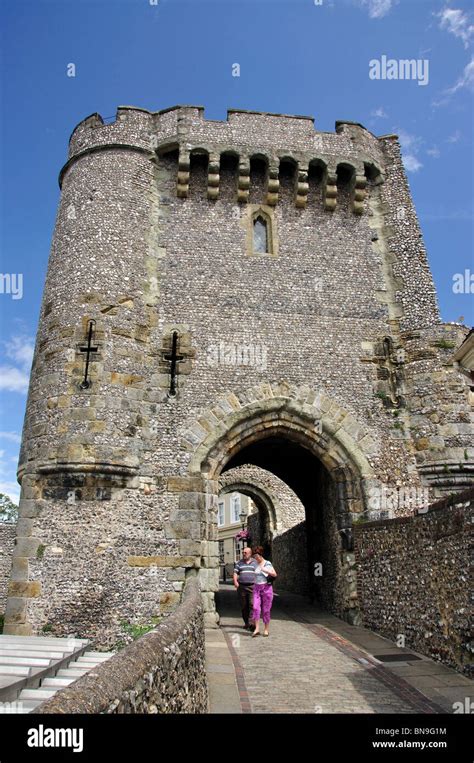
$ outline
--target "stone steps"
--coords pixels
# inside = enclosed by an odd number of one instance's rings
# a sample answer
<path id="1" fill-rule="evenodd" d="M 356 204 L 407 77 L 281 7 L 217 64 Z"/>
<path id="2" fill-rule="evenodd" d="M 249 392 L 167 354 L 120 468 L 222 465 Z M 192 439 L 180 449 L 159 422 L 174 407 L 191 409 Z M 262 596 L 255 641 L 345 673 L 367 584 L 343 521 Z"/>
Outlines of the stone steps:
<path id="1" fill-rule="evenodd" d="M 63 651 L 39 650 L 18 650 L 11 648 L 5 649 L 0 647 L 0 663 L 4 664 L 4 657 L 9 658 L 13 656 L 20 658 L 37 658 L 60 659 L 67 653 Z"/>
<path id="2" fill-rule="evenodd" d="M 44 701 L 108 659 L 114 652 L 99 652 L 87 649 L 90 642 L 85 639 L 0 635 L 0 714 L 30 713 Z"/>

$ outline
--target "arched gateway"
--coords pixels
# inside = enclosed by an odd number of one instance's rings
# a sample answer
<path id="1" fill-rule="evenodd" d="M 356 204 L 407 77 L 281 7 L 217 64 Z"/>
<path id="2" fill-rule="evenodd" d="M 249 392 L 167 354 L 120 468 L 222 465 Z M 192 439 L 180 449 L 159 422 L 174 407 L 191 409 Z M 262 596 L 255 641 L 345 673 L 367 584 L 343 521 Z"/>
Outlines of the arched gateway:
<path id="1" fill-rule="evenodd" d="M 274 384 L 266 383 L 243 393 L 240 398 L 233 394 L 218 401 L 217 407 L 223 414 L 213 427 L 203 425 L 215 418 L 216 406 L 210 409 L 183 434 L 183 444 L 192 448 L 189 469 L 190 476 L 199 475 L 203 478 L 203 500 L 206 506 L 206 525 L 211 553 L 204 561 L 200 574 L 208 624 L 214 621 L 212 592 L 218 589 L 218 560 L 215 547 L 217 537 L 216 510 L 220 476 L 227 470 L 241 464 L 253 464 L 274 473 L 292 489 L 306 509 L 307 567 L 300 591 L 308 590 L 308 581 L 315 584 L 320 602 L 334 613 L 354 620 L 357 604 L 352 576 L 346 577 L 352 566 L 347 541 L 350 537 L 353 519 L 364 511 L 367 490 L 374 484 L 374 474 L 368 458 L 376 454 L 377 446 L 370 438 L 364 427 L 358 426 L 353 417 L 326 396 L 306 388 L 293 388 L 287 383 Z M 291 535 L 286 542 L 291 544 Z"/>
<path id="2" fill-rule="evenodd" d="M 440 324 L 435 291 L 395 135 L 376 137 L 357 122 L 337 122 L 335 133 L 316 131 L 313 118 L 232 110 L 225 121 L 206 120 L 202 107 L 180 106 L 158 112 L 120 106 L 115 122 L 106 124 L 97 113 L 80 122 L 70 137 L 68 159 L 60 174 L 61 196 L 38 326 L 18 471 L 21 499 L 4 628 L 6 634 L 78 634 L 108 647 L 135 625 L 152 625 L 179 606 L 186 576 L 199 575 L 208 626 L 217 624 L 214 598 L 217 582 L 216 500 L 224 473 L 246 464 L 272 473 L 285 482 L 305 507 L 306 572 L 298 573 L 331 611 L 353 621 L 358 607 L 351 547 L 353 518 L 379 512 L 385 489 L 394 494 L 401 486 L 431 499 L 472 483 L 473 458 L 468 379 L 454 363 L 452 354 L 468 332 L 464 326 Z M 297 530 L 278 535 L 280 560 L 295 553 Z M 394 504 L 391 516 L 411 513 L 411 506 Z"/>

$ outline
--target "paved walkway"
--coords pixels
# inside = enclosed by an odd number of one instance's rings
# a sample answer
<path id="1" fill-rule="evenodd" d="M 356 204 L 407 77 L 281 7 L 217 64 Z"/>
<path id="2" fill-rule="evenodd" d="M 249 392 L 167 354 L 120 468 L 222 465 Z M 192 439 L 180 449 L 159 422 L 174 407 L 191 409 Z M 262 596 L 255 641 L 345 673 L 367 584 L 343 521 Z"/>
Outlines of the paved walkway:
<path id="1" fill-rule="evenodd" d="M 250 632 L 243 630 L 235 589 L 229 585 L 222 585 L 216 601 L 221 618 L 221 628 L 206 631 L 206 647 L 211 713 L 430 713 L 453 712 L 452 703 L 472 694 L 472 682 L 454 671 L 408 649 L 400 649 L 393 643 L 363 628 L 352 626 L 310 605 L 304 598 L 291 594 L 275 595 L 269 637 L 252 638 Z M 397 661 L 387 664 L 373 655 L 387 659 L 395 657 Z"/>

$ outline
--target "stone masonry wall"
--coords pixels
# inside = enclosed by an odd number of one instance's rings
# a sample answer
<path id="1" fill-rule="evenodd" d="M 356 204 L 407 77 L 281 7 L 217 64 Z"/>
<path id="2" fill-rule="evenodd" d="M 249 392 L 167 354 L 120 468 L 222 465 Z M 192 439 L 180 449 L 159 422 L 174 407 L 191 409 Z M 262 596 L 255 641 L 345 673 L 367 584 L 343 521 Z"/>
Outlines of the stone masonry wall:
<path id="1" fill-rule="evenodd" d="M 120 635 L 120 622 L 136 616 L 140 623 L 169 613 L 179 605 L 186 570 L 199 570 L 207 626 L 215 625 L 214 592 L 218 586 L 217 501 L 219 473 L 208 478 L 214 463 L 197 462 L 204 439 L 226 438 L 235 418 L 279 416 L 283 437 L 290 437 L 304 419 L 304 440 L 317 436 L 318 458 L 342 470 L 338 478 L 382 484 L 420 485 L 422 481 L 406 411 L 387 409 L 383 383 L 394 397 L 403 385 L 404 361 L 395 357 L 407 333 L 421 326 L 427 340 L 440 321 L 433 286 L 395 136 L 378 138 L 358 124 L 337 122 L 335 133 L 317 132 L 312 119 L 233 110 L 226 121 L 206 120 L 201 108 L 186 106 L 155 113 L 121 106 L 114 123 L 106 125 L 98 114 L 85 119 L 72 133 L 68 161 L 61 173 L 62 188 L 38 328 L 20 456 L 21 498 L 6 624 L 7 633 L 38 633 L 47 622 L 58 636 L 76 630 L 112 641 Z M 252 215 L 261 208 L 272 225 L 273 252 L 259 255 L 250 247 Z M 179 335 L 177 395 L 170 394 L 170 353 L 174 331 Z M 91 321 L 95 321 L 88 384 L 84 386 L 85 345 Z M 339 576 L 338 550 L 326 548 L 330 573 Z M 459 448 L 469 436 L 460 430 L 444 443 Z M 430 360 L 430 375 L 442 370 L 442 357 Z M 236 362 L 235 346 L 250 348 L 242 362 Z M 392 338 L 394 350 L 384 357 L 382 339 Z M 462 409 L 468 384 L 454 396 Z M 462 472 L 472 463 L 472 451 L 467 446 Z M 229 452 L 239 447 L 238 434 L 225 445 Z M 334 545 L 338 536 L 331 524 L 327 536 Z M 265 157 L 266 169 L 256 167 L 254 157 Z M 324 421 L 323 431 L 315 433 L 315 418 Z M 459 405 L 450 400 L 455 417 Z M 341 605 L 346 594 L 338 589 Z"/>
<path id="2" fill-rule="evenodd" d="M 472 579 L 470 575 L 470 537 L 473 515 L 474 491 L 471 487 L 468 491 L 444 499 L 432 505 L 427 514 L 369 523 L 355 527 L 355 552 L 357 567 L 357 582 L 363 625 L 396 642 L 402 635 L 406 641 L 400 644 L 468 673 L 472 650 L 470 624 Z"/>
<path id="3" fill-rule="evenodd" d="M 192 714 L 208 712 L 208 695 L 205 660 L 203 613 L 197 578 L 188 578 L 182 603 L 173 615 L 151 632 L 144 635 L 71 685 L 57 692 L 55 696 L 38 707 L 34 712 L 39 714 L 90 713 L 120 713 L 130 714 L 183 713 Z"/>
<path id="4" fill-rule="evenodd" d="M 16 524 L 12 523 L 4 523 L 0 522 L 0 614 L 4 614 L 6 602 L 8 586 L 10 578 L 12 562 L 12 556 L 16 534 Z"/>

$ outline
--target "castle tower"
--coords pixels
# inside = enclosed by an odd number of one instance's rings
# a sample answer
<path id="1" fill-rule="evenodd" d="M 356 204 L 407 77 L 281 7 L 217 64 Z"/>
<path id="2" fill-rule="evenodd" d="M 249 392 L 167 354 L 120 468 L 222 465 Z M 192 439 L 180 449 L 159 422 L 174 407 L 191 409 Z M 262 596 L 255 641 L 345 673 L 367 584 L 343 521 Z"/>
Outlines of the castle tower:
<path id="1" fill-rule="evenodd" d="M 61 196 L 39 322 L 18 474 L 21 485 L 20 515 L 6 615 L 5 633 L 79 633 L 112 644 L 124 622 L 152 623 L 177 607 L 186 576 L 199 575 L 208 626 L 217 622 L 213 596 L 218 586 L 216 508 L 220 474 L 247 463 L 274 473 L 291 488 L 306 508 L 308 564 L 323 560 L 325 572 L 319 592 L 324 605 L 341 617 L 357 607 L 357 595 L 349 597 L 340 549 L 350 549 L 351 522 L 384 506 L 379 497 L 402 488 L 431 498 L 472 482 L 473 454 L 467 380 L 451 361 L 468 330 L 440 323 L 434 286 L 395 136 L 376 137 L 357 123 L 337 121 L 335 133 L 316 132 L 312 118 L 232 110 L 225 121 L 206 120 L 201 107 L 182 106 L 156 112 L 122 106 L 110 125 L 95 113 L 79 124 L 71 136 L 68 159 L 60 174 Z M 412 512 L 407 501 L 391 506 L 392 515 Z"/>

